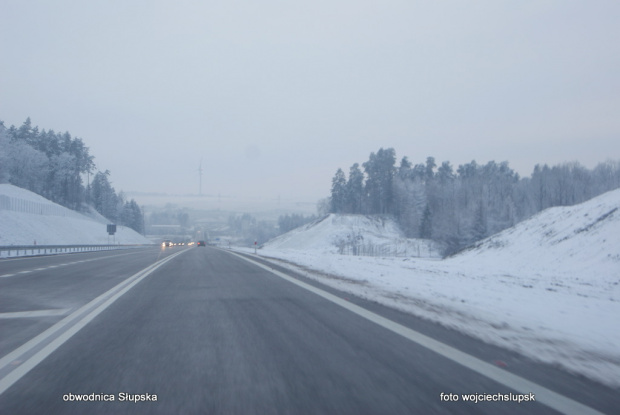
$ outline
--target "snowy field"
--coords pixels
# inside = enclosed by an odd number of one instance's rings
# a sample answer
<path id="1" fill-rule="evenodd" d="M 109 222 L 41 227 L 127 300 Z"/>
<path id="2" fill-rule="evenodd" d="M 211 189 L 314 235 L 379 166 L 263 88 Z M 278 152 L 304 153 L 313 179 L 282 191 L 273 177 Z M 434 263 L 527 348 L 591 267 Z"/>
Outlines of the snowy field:
<path id="1" fill-rule="evenodd" d="M 620 386 L 620 191 L 615 190 L 577 206 L 551 208 L 516 226 L 481 242 L 478 246 L 449 259 L 382 257 L 339 255 L 334 244 L 334 232 L 325 227 L 322 235 L 311 227 L 277 239 L 258 251 L 261 257 L 273 259 L 327 285 L 416 315 L 508 349 L 516 351 L 535 360 L 553 364 L 616 388 Z M 298 242 L 306 240 L 307 246 L 301 247 Z"/>
<path id="2" fill-rule="evenodd" d="M 39 245 L 114 244 L 148 244 L 153 243 L 130 228 L 117 226 L 117 231 L 114 237 L 109 237 L 106 226 L 108 222 L 98 214 L 92 212 L 89 216 L 83 215 L 54 203 L 36 194 L 21 188 L 7 184 L 0 184 L 0 198 L 3 202 L 0 206 L 0 246 L 15 245 L 31 245 L 35 244 Z"/>

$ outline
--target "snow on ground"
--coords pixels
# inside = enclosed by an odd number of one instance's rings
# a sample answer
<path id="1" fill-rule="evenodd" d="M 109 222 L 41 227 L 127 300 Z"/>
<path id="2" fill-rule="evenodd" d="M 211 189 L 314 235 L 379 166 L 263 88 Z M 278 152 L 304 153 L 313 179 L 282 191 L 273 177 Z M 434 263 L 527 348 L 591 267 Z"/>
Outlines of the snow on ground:
<path id="1" fill-rule="evenodd" d="M 58 205 L 30 191 L 8 184 L 0 184 L 0 246 L 7 245 L 33 245 L 36 240 L 36 245 L 60 245 L 91 244 L 151 244 L 152 242 L 130 228 L 117 225 L 117 231 L 114 237 L 109 237 L 107 233 L 106 221 L 99 215 L 92 212 L 87 216 Z"/>
<path id="2" fill-rule="evenodd" d="M 541 361 L 556 365 L 620 389 L 620 235 L 620 189 L 575 206 L 551 208 L 513 227 L 483 241 L 474 248 L 446 260 L 432 259 L 338 255 L 330 241 L 337 232 L 325 227 L 323 236 L 309 225 L 291 236 L 279 238 L 259 251 L 260 257 L 269 257 L 335 288 L 414 314 Z M 295 245 L 294 240 L 302 240 L 307 232 L 307 246 Z M 330 219 L 337 226 L 337 216 Z"/>
<path id="3" fill-rule="evenodd" d="M 331 214 L 325 217 L 272 239 L 267 245 L 270 250 L 288 249 L 303 250 L 326 250 L 332 253 L 342 253 L 351 254 L 358 253 L 370 256 L 386 255 L 391 256 L 407 256 L 440 258 L 441 245 L 429 240 L 413 239 L 405 238 L 401 230 L 393 219 L 377 216 L 353 215 L 339 215 Z"/>

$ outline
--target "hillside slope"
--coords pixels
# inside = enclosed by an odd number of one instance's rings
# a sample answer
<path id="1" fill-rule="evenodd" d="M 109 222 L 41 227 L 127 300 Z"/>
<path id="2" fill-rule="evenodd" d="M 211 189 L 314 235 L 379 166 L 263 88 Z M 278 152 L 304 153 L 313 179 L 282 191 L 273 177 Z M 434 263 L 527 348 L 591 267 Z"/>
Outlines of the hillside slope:
<path id="1" fill-rule="evenodd" d="M 35 243 L 39 245 L 101 244 L 115 243 L 120 244 L 150 244 L 151 242 L 130 228 L 118 226 L 116 236 L 108 238 L 106 223 L 100 216 L 94 214 L 90 217 L 71 210 L 54 203 L 41 196 L 27 190 L 8 184 L 0 184 L 0 245 L 31 245 Z"/>
<path id="2" fill-rule="evenodd" d="M 594 269 L 606 275 L 617 275 L 620 271 L 620 188 L 606 193 L 581 204 L 567 207 L 556 207 L 547 209 L 527 220 L 482 241 L 475 246 L 451 258 L 450 263 L 475 263 L 486 268 L 508 267 L 537 272 L 544 270 L 553 271 L 557 273 L 588 274 Z"/>
<path id="3" fill-rule="evenodd" d="M 513 227 L 482 241 L 476 246 L 453 257 L 442 260 L 430 259 L 338 255 L 330 244 L 328 227 L 320 233 L 318 225 L 299 230 L 278 245 L 266 245 L 260 254 L 330 286 L 410 313 L 517 352 L 536 360 L 552 364 L 620 389 L 620 331 L 617 326 L 620 310 L 620 190 L 615 190 L 576 206 L 551 208 Z M 293 240 L 313 242 L 307 246 L 316 249 L 290 249 Z"/>
<path id="4" fill-rule="evenodd" d="M 388 217 L 345 214 L 331 214 L 327 216 L 305 225 L 277 237 L 265 244 L 264 249 L 288 250 L 316 250 L 334 253 L 357 254 L 368 256 L 409 256 L 440 257 L 440 247 L 430 240 L 411 239 L 405 238 L 397 223 L 392 219 Z"/>

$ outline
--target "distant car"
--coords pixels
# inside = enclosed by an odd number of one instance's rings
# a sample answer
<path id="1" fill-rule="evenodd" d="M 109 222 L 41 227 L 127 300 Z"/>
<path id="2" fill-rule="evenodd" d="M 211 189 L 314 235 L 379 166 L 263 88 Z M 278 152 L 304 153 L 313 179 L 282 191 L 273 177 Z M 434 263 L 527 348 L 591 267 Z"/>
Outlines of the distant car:
<path id="1" fill-rule="evenodd" d="M 173 244 L 170 240 L 166 240 L 162 242 L 162 246 L 165 247 L 172 246 Z"/>
<path id="2" fill-rule="evenodd" d="M 206 247 L 206 245 L 205 241 L 198 241 L 197 246 L 201 246 Z"/>

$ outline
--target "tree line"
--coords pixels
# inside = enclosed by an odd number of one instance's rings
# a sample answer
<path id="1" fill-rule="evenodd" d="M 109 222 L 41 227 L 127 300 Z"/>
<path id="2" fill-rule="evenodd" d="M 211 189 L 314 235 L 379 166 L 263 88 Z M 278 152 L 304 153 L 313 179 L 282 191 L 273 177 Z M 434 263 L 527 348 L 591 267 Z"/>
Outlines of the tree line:
<path id="1" fill-rule="evenodd" d="M 266 220 L 260 220 L 248 213 L 242 214 L 230 214 L 227 222 L 230 233 L 238 237 L 240 241 L 248 245 L 253 245 L 255 241 L 260 245 L 275 237 L 301 226 L 311 222 L 317 219 L 316 215 L 290 214 L 280 215 L 277 221 L 277 224 L 272 221 Z"/>
<path id="2" fill-rule="evenodd" d="M 110 183 L 108 171 L 95 173 L 91 185 L 90 176 L 96 169 L 94 158 L 81 138 L 71 136 L 70 132 L 58 133 L 52 130 L 39 130 L 38 126 L 33 126 L 29 116 L 19 128 L 12 125 L 7 129 L 0 120 L 0 183 L 8 183 L 29 190 L 65 207 L 78 211 L 85 211 L 90 205 L 108 220 L 131 228 L 139 232 L 143 232 L 143 213 L 134 199 L 128 201 L 122 193 L 117 193 Z M 88 178 L 84 186 L 84 176 Z"/>
<path id="3" fill-rule="evenodd" d="M 609 161 L 599 164 L 593 169 L 588 169 L 576 162 L 559 164 L 555 166 L 536 165 L 530 177 L 522 177 L 509 167 L 508 162 L 478 164 L 474 161 L 459 166 L 455 169 L 448 160 L 438 165 L 433 157 L 427 157 L 425 163 L 412 164 L 405 155 L 396 166 L 396 154 L 393 148 L 381 148 L 362 164 L 356 163 L 351 166 L 348 175 L 339 167 L 332 180 L 329 212 L 336 213 L 393 215 L 408 237 L 431 239 L 443 243 L 446 248 L 445 254 L 449 255 L 472 243 L 512 226 L 519 222 L 548 207 L 572 205 L 583 202 L 603 193 L 620 187 L 620 161 Z"/>

